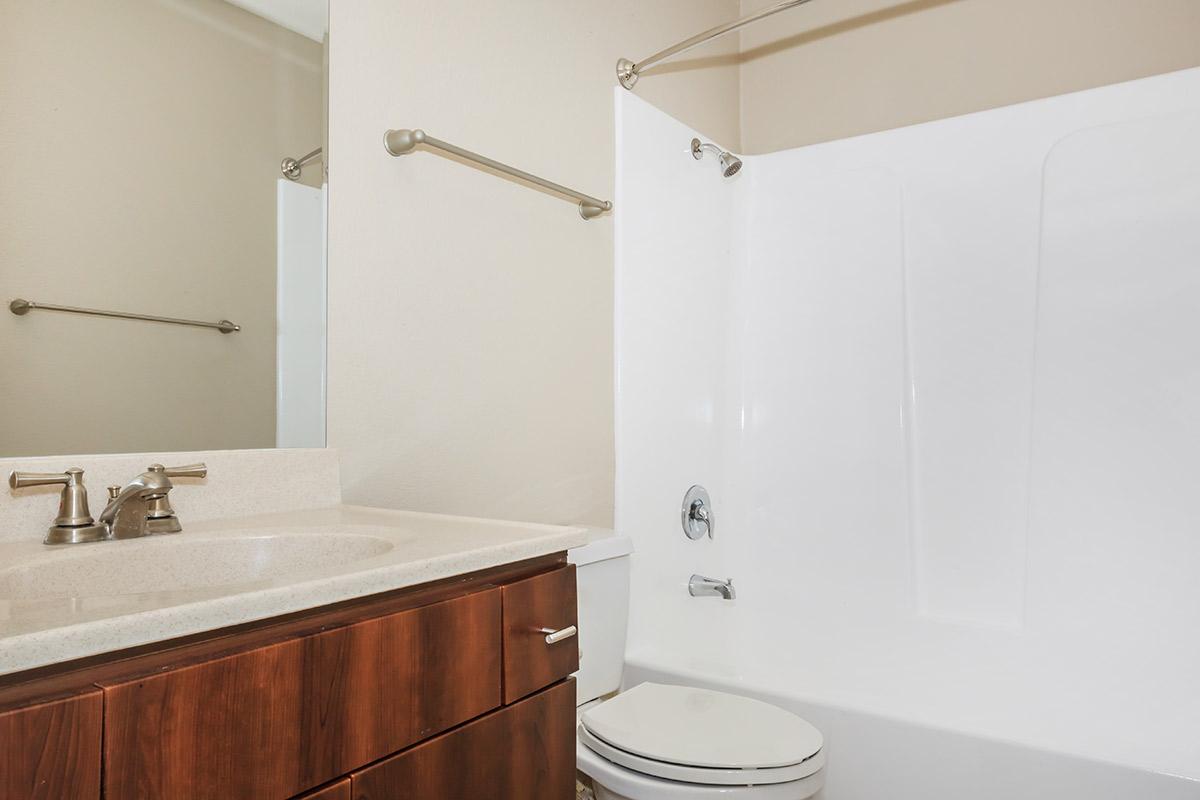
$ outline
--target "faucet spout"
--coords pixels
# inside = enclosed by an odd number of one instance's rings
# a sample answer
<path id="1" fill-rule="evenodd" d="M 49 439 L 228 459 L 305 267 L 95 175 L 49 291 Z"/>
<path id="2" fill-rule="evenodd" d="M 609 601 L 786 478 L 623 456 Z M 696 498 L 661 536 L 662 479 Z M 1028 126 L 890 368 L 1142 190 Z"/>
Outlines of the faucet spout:
<path id="1" fill-rule="evenodd" d="M 117 539 L 141 537 L 147 534 L 152 502 L 165 498 L 173 486 L 170 480 L 163 472 L 151 470 L 138 476 L 123 488 L 108 504 L 98 518 L 99 523 L 107 527 L 110 538 Z"/>
<path id="2" fill-rule="evenodd" d="M 724 581 L 707 577 L 694 573 L 690 578 L 688 586 L 689 594 L 694 597 L 717 596 L 725 600 L 736 600 L 736 592 L 731 578 Z"/>

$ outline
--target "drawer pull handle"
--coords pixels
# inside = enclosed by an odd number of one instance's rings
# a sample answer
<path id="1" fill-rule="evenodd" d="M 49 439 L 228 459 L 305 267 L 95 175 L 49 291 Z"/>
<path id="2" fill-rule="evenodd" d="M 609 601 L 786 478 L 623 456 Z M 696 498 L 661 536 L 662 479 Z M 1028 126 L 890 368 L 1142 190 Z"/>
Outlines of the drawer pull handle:
<path id="1" fill-rule="evenodd" d="M 577 635 L 577 627 L 572 625 L 558 630 L 546 628 L 541 628 L 537 630 L 538 633 L 545 634 L 545 640 L 548 646 L 571 638 Z"/>

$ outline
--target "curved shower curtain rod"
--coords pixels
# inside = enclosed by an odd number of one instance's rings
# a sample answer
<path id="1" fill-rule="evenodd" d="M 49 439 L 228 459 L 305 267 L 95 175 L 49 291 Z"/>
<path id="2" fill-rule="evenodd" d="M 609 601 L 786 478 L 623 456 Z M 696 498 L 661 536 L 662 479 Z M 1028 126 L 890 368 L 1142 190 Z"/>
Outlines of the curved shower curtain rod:
<path id="1" fill-rule="evenodd" d="M 748 15 L 739 19 L 720 25 L 663 50 L 635 63 L 625 58 L 618 59 L 616 70 L 619 83 L 628 90 L 632 90 L 637 81 L 642 70 L 665 59 L 777 13 L 805 4 L 811 0 L 787 0 Z"/>

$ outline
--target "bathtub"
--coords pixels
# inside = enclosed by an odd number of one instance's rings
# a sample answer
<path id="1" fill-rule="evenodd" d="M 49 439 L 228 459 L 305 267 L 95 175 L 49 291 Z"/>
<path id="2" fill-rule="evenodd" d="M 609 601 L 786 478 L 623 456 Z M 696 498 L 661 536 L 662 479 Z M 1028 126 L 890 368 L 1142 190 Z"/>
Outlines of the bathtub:
<path id="1" fill-rule="evenodd" d="M 804 717 L 824 733 L 827 753 L 826 782 L 818 800 L 1200 800 L 1200 782 L 917 724 L 809 701 L 789 694 L 756 690 L 753 686 L 674 671 L 648 663 L 628 661 L 622 681 L 626 688 L 646 681 L 690 685 L 741 694 L 772 703 Z"/>

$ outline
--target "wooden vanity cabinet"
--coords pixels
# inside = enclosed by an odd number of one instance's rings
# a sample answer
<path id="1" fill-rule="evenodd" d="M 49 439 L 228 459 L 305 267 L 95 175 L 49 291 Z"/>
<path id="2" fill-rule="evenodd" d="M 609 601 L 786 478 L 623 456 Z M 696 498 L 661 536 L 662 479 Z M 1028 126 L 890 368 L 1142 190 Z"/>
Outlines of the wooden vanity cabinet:
<path id="1" fill-rule="evenodd" d="M 90 691 L 73 697 L 40 703 L 0 713 L 0 800 L 55 800 L 100 798 L 102 694 L 98 691 Z"/>
<path id="2" fill-rule="evenodd" d="M 421 744 L 352 775 L 353 800 L 525 800 L 575 797 L 575 686 L 572 680 L 557 684 L 523 700 Z"/>
<path id="3" fill-rule="evenodd" d="M 574 797 L 574 682 L 567 677 L 578 665 L 577 637 L 548 644 L 540 628 L 557 630 L 576 624 L 574 569 L 561 554 L 308 612 L 0 680 L 0 799 L 212 800 L 344 800 L 379 797 L 569 800 Z M 59 699 L 32 704 L 40 688 Z M 22 707 L 5 707 L 11 697 L 25 698 Z"/>
<path id="4" fill-rule="evenodd" d="M 567 629 L 577 624 L 577 597 L 575 565 L 567 566 L 507 584 L 502 587 L 504 630 L 503 652 L 504 702 L 510 703 L 577 671 L 579 667 L 578 637 L 574 636 L 554 643 L 547 643 L 547 632 Z"/>
<path id="5" fill-rule="evenodd" d="M 148 797 L 288 798 L 500 706 L 500 588 L 488 590 L 136 680 L 104 683 L 104 796 L 110 800 L 141 800 Z"/>

